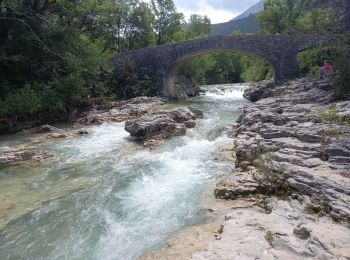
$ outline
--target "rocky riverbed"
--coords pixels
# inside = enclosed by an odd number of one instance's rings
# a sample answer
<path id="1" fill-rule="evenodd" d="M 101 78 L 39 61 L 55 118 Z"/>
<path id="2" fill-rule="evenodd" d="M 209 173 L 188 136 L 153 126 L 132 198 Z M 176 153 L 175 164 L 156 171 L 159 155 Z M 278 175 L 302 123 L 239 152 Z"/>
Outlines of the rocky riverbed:
<path id="1" fill-rule="evenodd" d="M 156 108 L 166 103 L 163 99 L 155 97 L 138 97 L 128 100 L 124 100 L 112 102 L 110 107 L 106 108 L 99 106 L 92 107 L 89 109 L 80 113 L 74 121 L 68 127 L 60 128 L 49 125 L 43 125 L 39 127 L 25 129 L 21 129 L 22 133 L 27 134 L 36 134 L 36 136 L 32 138 L 30 145 L 24 145 L 9 147 L 0 147 L 0 166 L 10 164 L 29 161 L 30 162 L 42 162 L 55 156 L 47 151 L 37 150 L 34 144 L 38 144 L 51 139 L 70 139 L 79 136 L 88 135 L 92 133 L 85 128 L 95 125 L 100 125 L 104 123 L 122 122 L 128 120 L 135 120 L 152 112 Z"/>
<path id="2" fill-rule="evenodd" d="M 0 148 L 12 162 L 7 161 L 0 165 L 0 259 L 55 259 L 59 258 L 80 259 L 134 259 L 153 249 L 162 247 L 171 236 L 188 227 L 205 223 L 203 199 L 206 195 L 207 187 L 230 171 L 233 163 L 232 130 L 227 128 L 241 115 L 240 107 L 249 103 L 241 98 L 243 94 L 240 90 L 236 95 L 226 93 L 219 95 L 204 95 L 190 99 L 158 106 L 156 102 L 147 102 L 148 98 L 142 98 L 145 102 L 135 100 L 123 101 L 124 105 L 109 107 L 98 107 L 80 114 L 79 118 L 97 118 L 102 119 L 77 123 L 51 126 L 45 125 L 17 135 L 1 136 Z M 147 135 L 140 138 L 131 137 L 125 130 L 125 122 L 120 122 L 119 114 L 127 121 L 134 122 L 138 125 L 146 124 Z M 10 152 L 23 150 L 34 152 L 47 151 L 49 158 L 32 159 L 32 153 L 19 154 L 15 162 Z M 152 149 L 143 146 L 143 142 L 153 139 L 154 134 L 167 138 Z M 144 106 L 151 107 L 144 112 L 128 113 Z M 240 89 L 240 85 L 233 85 L 231 90 Z M 179 132 L 171 130 L 177 128 L 184 129 Z M 170 127 L 161 128 L 163 124 Z"/>
<path id="3" fill-rule="evenodd" d="M 103 219 L 107 216 L 106 233 L 98 233 L 90 236 L 95 242 L 106 236 L 102 245 L 109 244 L 108 249 L 96 242 L 100 251 L 94 258 L 111 255 L 131 259 L 163 243 L 169 236 L 186 227 L 203 223 L 202 218 L 207 219 L 207 224 L 185 229 L 170 239 L 163 249 L 144 255 L 142 259 L 350 259 L 349 201 L 350 193 L 350 137 L 350 101 L 336 101 L 329 82 L 306 79 L 299 79 L 277 86 L 269 82 L 261 83 L 246 91 L 245 96 L 256 103 L 247 105 L 244 100 L 234 101 L 238 90 L 241 94 L 243 86 L 231 88 L 222 85 L 217 92 L 213 86 L 198 105 L 193 101 L 164 105 L 163 99 L 142 97 L 126 101 L 113 102 L 109 108 L 95 107 L 80 114 L 72 125 L 61 127 L 45 125 L 28 131 L 17 141 L 5 142 L 0 148 L 0 166 L 4 168 L 0 206 L 0 227 L 3 231 L 1 251 L 10 256 L 24 251 L 27 257 L 45 253 L 47 237 L 50 233 L 59 253 L 67 244 L 57 236 L 58 229 L 53 228 L 51 224 L 61 220 L 63 227 L 73 219 L 85 220 L 84 210 L 80 210 L 80 199 L 90 199 L 90 209 L 101 208 L 84 227 L 94 226 L 96 217 Z M 187 200 L 198 207 L 203 182 L 228 173 L 211 188 L 212 199 L 203 206 L 207 209 L 203 217 L 202 207 L 196 215 L 200 220 L 193 221 L 192 204 L 182 207 Z M 125 211 L 136 218 L 115 219 L 111 228 L 109 217 L 111 213 L 105 214 L 106 206 L 113 212 L 121 201 Z M 26 249 L 29 241 L 41 236 L 26 228 L 33 224 L 39 226 L 35 230 L 45 229 L 45 235 L 31 251 Z M 72 230 L 76 225 L 74 221 L 64 232 L 84 242 L 86 235 Z M 62 220 L 55 218 L 55 214 L 45 214 L 57 206 L 57 214 L 63 213 Z M 125 180 L 132 181 L 126 193 L 120 186 Z M 129 237 L 133 242 L 125 246 L 125 241 L 113 240 L 120 237 Z M 107 192 L 108 196 L 90 196 L 88 191 L 96 189 L 95 194 Z M 142 178 L 130 179 L 138 170 Z M 242 106 L 242 116 L 234 123 L 240 113 L 238 106 Z M 17 237 L 19 228 L 27 231 L 23 234 Z M 81 255 L 71 248 L 69 255 Z M 111 170 L 110 164 L 119 169 L 121 173 Z M 152 243 L 145 244 L 145 237 L 151 238 Z M 67 212 L 66 201 L 72 206 Z M 81 245 L 82 250 L 90 249 L 85 245 Z M 127 226 L 120 230 L 120 222 Z M 187 225 L 178 220 L 186 219 Z M 16 240 L 16 250 L 12 245 Z"/>
<path id="4" fill-rule="evenodd" d="M 209 224 L 188 229 L 173 237 L 162 250 L 145 255 L 140 259 L 350 259 L 350 139 L 350 101 L 335 101 L 333 90 L 328 81 L 316 81 L 305 77 L 276 86 L 270 83 L 255 87 L 245 92 L 246 97 L 257 103 L 244 107 L 242 115 L 235 126 L 235 140 L 234 144 L 236 169 L 226 177 L 217 183 L 214 194 L 217 199 L 208 211 L 216 221 Z"/>

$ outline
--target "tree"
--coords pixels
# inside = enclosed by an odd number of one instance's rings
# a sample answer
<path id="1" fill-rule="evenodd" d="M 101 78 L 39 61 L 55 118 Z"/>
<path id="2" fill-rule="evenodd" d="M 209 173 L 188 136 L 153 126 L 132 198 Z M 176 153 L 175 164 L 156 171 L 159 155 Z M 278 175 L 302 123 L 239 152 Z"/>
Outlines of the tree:
<path id="1" fill-rule="evenodd" d="M 150 8 L 146 3 L 141 2 L 139 3 L 135 3 L 132 10 L 128 16 L 126 29 L 125 34 L 126 39 L 127 37 L 128 43 L 128 49 L 132 49 L 146 47 L 150 46 L 155 44 L 155 35 L 153 31 L 153 25 L 155 19 Z"/>
<path id="2" fill-rule="evenodd" d="M 103 30 L 99 38 L 92 28 L 99 26 L 99 20 L 103 13 L 90 1 L 73 3 L 67 0 L 36 0 L 32 1 L 22 0 L 4 0 L 0 15 L 0 31 L 1 39 L 0 52 L 2 57 L 0 63 L 0 107 L 5 108 L 0 110 L 0 118 L 16 118 L 17 120 L 25 118 L 33 118 L 40 121 L 46 121 L 66 118 L 72 110 L 83 103 L 86 96 L 90 94 L 95 95 L 104 95 L 109 92 L 105 84 L 110 72 L 106 65 L 111 56 L 112 52 L 104 48 Z"/>
<path id="3" fill-rule="evenodd" d="M 183 14 L 176 12 L 175 4 L 174 4 L 173 0 L 151 0 L 152 11 L 155 16 L 155 24 L 154 28 L 156 32 L 157 36 L 157 45 L 168 43 L 173 41 L 178 31 L 181 31 L 181 25 L 183 22 L 184 18 Z"/>
<path id="4" fill-rule="evenodd" d="M 297 22 L 296 28 L 303 31 L 307 31 L 312 32 L 319 33 L 327 31 L 330 32 L 337 32 L 341 31 L 341 23 L 336 11 L 332 9 L 328 8 L 324 9 L 314 9 L 307 13 L 302 16 Z"/>
<path id="5" fill-rule="evenodd" d="M 279 34 L 291 32 L 294 28 L 295 29 L 299 18 L 303 15 L 305 7 L 309 4 L 311 0 L 266 0 L 264 3 L 264 11 L 257 14 L 257 18 L 261 26 L 263 32 L 270 34 Z"/>
<path id="6" fill-rule="evenodd" d="M 193 14 L 190 18 L 187 28 L 187 39 L 191 39 L 201 37 L 206 37 L 210 34 L 211 30 L 211 23 L 210 19 L 206 16 L 202 16 L 197 14 Z"/>

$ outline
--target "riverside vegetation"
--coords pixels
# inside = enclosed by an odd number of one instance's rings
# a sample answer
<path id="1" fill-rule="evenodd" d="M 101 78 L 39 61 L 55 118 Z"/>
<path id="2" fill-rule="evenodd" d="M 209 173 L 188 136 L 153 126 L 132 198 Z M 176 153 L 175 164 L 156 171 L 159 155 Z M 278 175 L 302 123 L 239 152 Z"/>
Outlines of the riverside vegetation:
<path id="1" fill-rule="evenodd" d="M 75 109 L 87 104 L 86 97 L 97 98 L 113 97 L 119 99 L 130 98 L 143 95 L 154 96 L 158 93 L 156 82 L 150 77 L 139 78 L 126 70 L 116 75 L 112 72 L 111 58 L 117 52 L 200 37 L 206 37 L 210 32 L 210 21 L 206 16 L 193 15 L 189 22 L 185 23 L 183 14 L 177 12 L 173 0 L 154 0 L 148 4 L 138 0 L 134 1 L 91 0 L 81 1 L 52 0 L 54 1 L 0 0 L 1 41 L 0 88 L 0 132 L 12 132 L 31 125 L 21 124 L 29 121 L 33 126 L 47 122 L 67 121 Z M 231 80 L 233 77 L 222 76 L 226 80 Z"/>

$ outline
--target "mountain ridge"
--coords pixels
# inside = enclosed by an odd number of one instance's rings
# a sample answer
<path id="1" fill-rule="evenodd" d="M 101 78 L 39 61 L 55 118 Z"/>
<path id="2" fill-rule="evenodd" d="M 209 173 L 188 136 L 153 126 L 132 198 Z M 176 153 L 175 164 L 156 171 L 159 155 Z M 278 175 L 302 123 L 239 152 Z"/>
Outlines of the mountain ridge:
<path id="1" fill-rule="evenodd" d="M 258 2 L 239 15 L 227 22 L 223 23 L 216 24 L 212 24 L 211 29 L 211 36 L 230 35 L 235 31 L 239 31 L 240 33 L 251 34 L 255 33 L 259 31 L 259 25 L 256 19 L 256 14 L 263 10 L 263 4 L 265 0 L 259 0 Z"/>
<path id="2" fill-rule="evenodd" d="M 264 1 L 266 0 L 260 0 L 260 1 L 256 3 L 256 4 L 252 6 L 242 13 L 231 20 L 228 22 L 233 21 L 234 21 L 248 17 L 252 14 L 256 14 L 260 12 L 264 9 Z"/>

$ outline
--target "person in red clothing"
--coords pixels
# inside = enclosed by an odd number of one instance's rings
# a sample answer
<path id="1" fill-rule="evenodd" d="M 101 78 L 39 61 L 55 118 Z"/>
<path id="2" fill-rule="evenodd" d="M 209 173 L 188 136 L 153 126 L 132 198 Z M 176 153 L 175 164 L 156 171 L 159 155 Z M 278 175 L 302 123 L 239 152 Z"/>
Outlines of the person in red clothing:
<path id="1" fill-rule="evenodd" d="M 321 67 L 320 74 L 319 78 L 322 79 L 326 76 L 327 76 L 333 73 L 333 68 L 331 62 L 328 60 L 324 60 L 324 65 L 322 68 Z"/>

